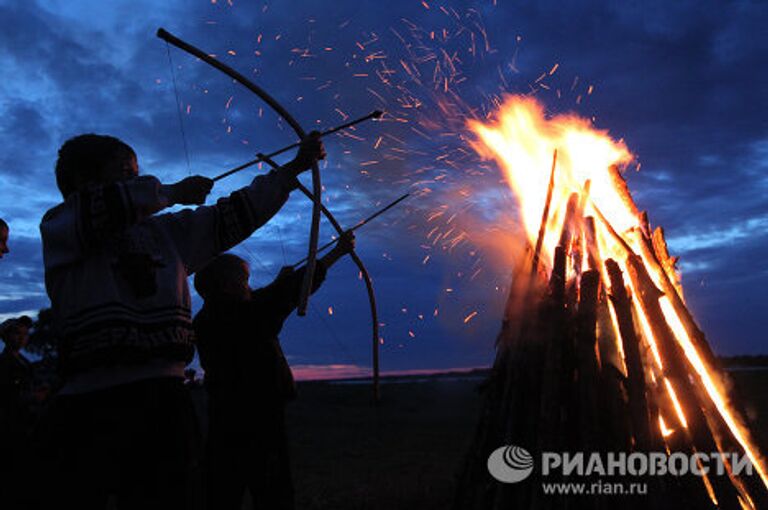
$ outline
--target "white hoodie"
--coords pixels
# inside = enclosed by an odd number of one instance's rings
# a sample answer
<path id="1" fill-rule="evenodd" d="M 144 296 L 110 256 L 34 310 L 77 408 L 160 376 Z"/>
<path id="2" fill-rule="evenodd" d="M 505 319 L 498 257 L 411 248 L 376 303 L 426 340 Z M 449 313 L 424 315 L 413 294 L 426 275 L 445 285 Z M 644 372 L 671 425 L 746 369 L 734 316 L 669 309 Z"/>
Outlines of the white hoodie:
<path id="1" fill-rule="evenodd" d="M 61 367 L 68 381 L 63 393 L 78 393 L 148 378 L 183 375 L 183 368 L 191 360 L 194 350 L 190 295 L 187 278 L 217 255 L 241 242 L 278 212 L 296 185 L 295 177 L 287 171 L 279 170 L 255 178 L 250 185 L 218 200 L 216 205 L 157 215 L 152 215 L 169 205 L 163 186 L 151 175 L 79 191 L 46 213 L 41 224 L 46 284 L 59 334 L 59 357 Z"/>

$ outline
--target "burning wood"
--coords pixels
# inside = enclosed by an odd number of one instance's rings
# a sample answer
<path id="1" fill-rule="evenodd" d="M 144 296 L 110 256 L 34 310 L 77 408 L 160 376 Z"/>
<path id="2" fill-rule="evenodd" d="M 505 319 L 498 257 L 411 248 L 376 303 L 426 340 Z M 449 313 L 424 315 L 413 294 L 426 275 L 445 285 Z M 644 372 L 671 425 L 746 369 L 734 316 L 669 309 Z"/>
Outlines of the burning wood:
<path id="1" fill-rule="evenodd" d="M 530 278 L 514 278 L 497 344 L 497 356 L 487 388 L 487 400 L 458 493 L 457 508 L 559 508 L 557 498 L 543 496 L 539 483 L 505 485 L 491 482 L 485 465 L 491 451 L 512 443 L 536 451 L 617 452 L 712 453 L 747 455 L 758 476 L 742 477 L 726 462 L 726 476 L 647 477 L 648 496 L 627 500 L 628 506 L 678 507 L 682 501 L 690 508 L 768 508 L 768 471 L 736 407 L 725 392 L 717 360 L 684 303 L 675 258 L 669 255 L 661 228 L 652 231 L 646 214 L 639 212 L 618 169 L 633 159 L 624 145 L 595 130 L 587 121 L 568 115 L 546 120 L 541 106 L 531 99 L 508 98 L 494 123 L 471 122 L 471 127 L 479 138 L 474 147 L 483 155 L 497 160 L 519 202 L 521 219 L 528 235 Z M 598 508 L 598 501 L 583 499 L 578 508 Z M 544 174 L 553 151 L 552 170 Z"/>

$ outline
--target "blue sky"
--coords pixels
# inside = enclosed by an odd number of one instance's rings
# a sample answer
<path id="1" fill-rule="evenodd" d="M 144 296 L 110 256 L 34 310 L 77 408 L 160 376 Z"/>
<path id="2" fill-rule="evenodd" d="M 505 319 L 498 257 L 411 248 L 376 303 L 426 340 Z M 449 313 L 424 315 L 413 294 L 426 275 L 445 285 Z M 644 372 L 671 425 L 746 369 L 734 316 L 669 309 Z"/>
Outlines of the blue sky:
<path id="1" fill-rule="evenodd" d="M 307 127 L 328 127 L 381 106 L 390 113 L 385 122 L 362 125 L 353 134 L 327 139 L 328 160 L 323 169 L 326 203 L 344 225 L 351 224 L 407 190 L 417 195 L 358 234 L 358 249 L 374 278 L 383 326 L 382 368 L 392 370 L 480 366 L 489 362 L 512 265 L 487 240 L 503 244 L 514 240 L 514 205 L 496 170 L 467 153 L 458 111 L 482 113 L 496 94 L 533 92 L 551 112 L 573 111 L 594 119 L 597 126 L 624 140 L 643 165 L 626 175 L 637 202 L 667 234 L 672 254 L 680 255 L 687 300 L 717 353 L 766 353 L 768 261 L 768 70 L 768 41 L 761 33 L 768 20 L 768 8 L 762 2 L 516 2 L 350 1 L 254 2 L 218 0 L 148 1 L 0 2 L 0 62 L 4 70 L 0 88 L 0 215 L 11 223 L 11 254 L 0 263 L 0 316 L 46 307 L 37 224 L 44 211 L 59 201 L 52 174 L 58 145 L 81 132 L 110 133 L 135 147 L 142 170 L 170 183 L 192 173 L 213 176 L 257 153 L 293 142 L 293 133 L 253 96 L 216 71 L 177 50 L 171 49 L 153 35 L 160 26 L 220 57 L 274 94 Z M 333 269 L 306 319 L 290 318 L 282 338 L 292 363 L 368 365 L 370 356 L 368 317 L 364 286 L 346 260 Z M 310 204 L 299 195 L 238 251 L 252 263 L 253 285 L 265 284 L 281 265 L 302 259 L 307 245 Z M 458 228 L 470 230 L 470 239 L 453 247 L 426 237 L 429 230 L 456 214 Z M 247 175 L 220 182 L 212 199 L 247 182 Z M 437 107 L 450 98 L 457 110 L 446 114 Z M 182 137 L 171 69 L 183 114 Z M 557 63 L 558 72 L 542 81 L 535 81 Z M 435 223 L 427 220 L 436 210 L 445 212 Z M 443 90 L 441 76 L 449 79 L 450 93 Z M 465 325 L 465 316 L 479 312 Z"/>

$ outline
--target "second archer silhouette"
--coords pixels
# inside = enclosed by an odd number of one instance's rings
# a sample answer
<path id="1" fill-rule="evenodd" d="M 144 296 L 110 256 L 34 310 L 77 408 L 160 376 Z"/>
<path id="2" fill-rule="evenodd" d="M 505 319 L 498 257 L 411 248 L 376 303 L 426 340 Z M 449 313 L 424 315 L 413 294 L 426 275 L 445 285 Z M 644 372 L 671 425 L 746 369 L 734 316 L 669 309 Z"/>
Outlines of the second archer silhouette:
<path id="1" fill-rule="evenodd" d="M 194 321 L 201 364 L 204 368 L 208 402 L 209 429 L 206 447 L 205 476 L 207 484 L 207 507 L 212 510 L 236 510 L 241 508 L 245 490 L 249 488 L 255 508 L 288 510 L 294 507 L 285 425 L 285 403 L 295 397 L 294 380 L 278 340 L 284 322 L 297 306 L 305 269 L 283 268 L 275 280 L 267 286 L 254 290 L 249 289 L 249 268 L 247 262 L 234 255 L 224 253 L 195 276 L 195 288 L 206 302 Z M 333 249 L 319 260 L 313 291 L 318 289 L 331 265 L 354 249 L 354 235 L 348 231 Z"/>

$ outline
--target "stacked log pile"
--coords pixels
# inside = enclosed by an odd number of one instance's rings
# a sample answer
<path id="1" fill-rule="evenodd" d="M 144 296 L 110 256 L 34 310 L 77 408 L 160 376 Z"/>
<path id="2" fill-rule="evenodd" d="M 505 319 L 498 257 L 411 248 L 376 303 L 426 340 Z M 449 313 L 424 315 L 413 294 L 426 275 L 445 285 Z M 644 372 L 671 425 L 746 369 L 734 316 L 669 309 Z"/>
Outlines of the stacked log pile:
<path id="1" fill-rule="evenodd" d="M 616 505 L 618 500 L 626 508 L 671 508 L 714 509 L 768 508 L 768 493 L 759 476 L 735 476 L 730 469 L 727 476 L 650 476 L 613 481 L 647 483 L 647 494 L 619 497 L 553 496 L 542 493 L 542 482 L 575 481 L 542 475 L 538 465 L 529 479 L 515 484 L 502 484 L 490 475 L 487 466 L 489 454 L 503 445 L 517 445 L 532 453 L 535 459 L 540 452 L 624 452 L 703 453 L 744 451 L 705 390 L 704 385 L 662 312 L 659 298 L 667 295 L 691 340 L 711 371 L 719 364 L 685 305 L 661 229 L 651 232 L 644 218 L 644 227 L 622 235 L 638 240 L 643 251 L 636 254 L 621 235 L 606 225 L 621 247 L 623 260 L 601 259 L 595 238 L 595 222 L 607 222 L 598 210 L 594 217 L 583 217 L 589 185 L 581 193 L 570 196 L 560 241 L 546 270 L 538 267 L 539 241 L 524 272 L 515 276 L 497 342 L 497 354 L 490 377 L 483 386 L 485 404 L 459 480 L 454 508 L 462 510 L 579 508 L 598 509 Z M 647 264 L 657 264 L 665 276 L 659 289 L 648 272 Z M 653 353 L 648 338 L 652 336 L 658 354 Z M 546 225 L 548 202 L 541 225 Z"/>

